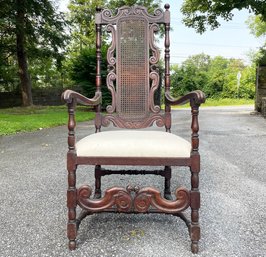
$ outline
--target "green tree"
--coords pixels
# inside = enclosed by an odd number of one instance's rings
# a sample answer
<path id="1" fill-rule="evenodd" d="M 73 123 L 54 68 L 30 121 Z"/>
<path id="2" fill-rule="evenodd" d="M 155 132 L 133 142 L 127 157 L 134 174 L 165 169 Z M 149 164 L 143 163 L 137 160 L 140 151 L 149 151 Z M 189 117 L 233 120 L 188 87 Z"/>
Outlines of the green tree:
<path id="1" fill-rule="evenodd" d="M 22 101 L 24 106 L 32 105 L 32 97 L 31 90 L 32 86 L 28 64 L 29 66 L 28 58 L 46 58 L 51 56 L 59 61 L 62 59 L 62 49 L 65 46 L 67 37 L 64 32 L 65 23 L 62 14 L 56 12 L 53 2 L 48 0 L 39 1 L 35 0 L 11 0 L 9 1 L 1 1 L 0 22 L 1 47 L 3 48 L 3 57 L 8 58 L 16 55 L 17 59 L 18 71 L 22 96 Z"/>
<path id="2" fill-rule="evenodd" d="M 255 86 L 255 65 L 249 66 L 245 66 L 241 60 L 235 59 L 226 59 L 220 56 L 212 58 L 210 56 L 203 54 L 191 56 L 180 65 L 175 65 L 171 67 L 171 85 L 174 96 L 179 96 L 187 93 L 191 91 L 199 89 L 203 90 L 207 97 L 216 98 L 254 98 Z M 241 77 L 240 84 L 238 84 L 237 75 L 240 71 Z"/>
<path id="3" fill-rule="evenodd" d="M 238 86 L 237 77 L 238 72 L 242 73 L 243 69 L 244 71 L 245 66 L 241 60 L 237 59 L 229 59 L 229 61 L 226 70 L 226 74 L 223 89 L 222 93 L 222 97 L 227 98 L 238 98 L 239 96 Z"/>
<path id="4" fill-rule="evenodd" d="M 257 65 L 253 64 L 250 66 L 245 67 L 243 71 L 242 72 L 239 89 L 239 97 L 241 98 L 250 99 L 254 99 L 255 94 L 255 90 L 256 72 L 256 66 Z"/>
<path id="5" fill-rule="evenodd" d="M 253 16 L 249 17 L 247 23 L 250 29 L 252 34 L 257 37 L 264 38 L 266 37 L 266 21 L 264 21 L 261 15 L 256 15 L 258 16 Z M 266 65 L 266 43 L 265 41 L 264 46 L 261 47 L 259 51 L 254 54 L 253 55 L 252 57 L 253 61 L 257 64 Z"/>
<path id="6" fill-rule="evenodd" d="M 112 10 L 116 10 L 115 9 L 126 5 L 127 6 L 131 6 L 136 5 L 145 6 L 150 13 L 152 13 L 156 8 L 160 7 L 161 1 L 162 0 L 110 0 L 107 6 L 109 8 Z"/>
<path id="7" fill-rule="evenodd" d="M 71 37 L 73 38 L 72 43 L 72 47 L 71 51 L 78 52 L 82 50 L 84 46 L 87 47 L 89 46 L 92 47 L 95 45 L 95 17 L 96 7 L 106 7 L 106 1 L 102 0 L 95 0 L 91 1 L 87 0 L 71 0 L 68 6 L 69 11 L 70 9 L 69 19 L 71 26 Z"/>
<path id="8" fill-rule="evenodd" d="M 261 15 L 257 15 L 255 16 L 250 16 L 248 20 L 247 19 L 247 23 L 250 29 L 252 34 L 257 37 L 261 37 L 266 35 L 266 21 L 264 21 Z"/>
<path id="9" fill-rule="evenodd" d="M 221 56 L 217 56 L 212 59 L 207 73 L 208 81 L 204 87 L 203 89 L 205 94 L 208 96 L 213 97 L 219 97 L 221 94 L 224 88 L 225 82 L 225 78 L 227 73 L 227 69 L 229 62 L 229 60 Z"/>
<path id="10" fill-rule="evenodd" d="M 197 32 L 202 33 L 206 30 L 209 25 L 211 29 L 217 28 L 220 24 L 218 18 L 220 17 L 227 21 L 232 19 L 233 16 L 232 11 L 235 9 L 241 10 L 243 9 L 247 9 L 251 11 L 257 15 L 261 15 L 261 19 L 266 22 L 266 6 L 265 1 L 249 0 L 236 0 L 232 1 L 224 0 L 211 0 L 207 1 L 197 0 L 184 0 L 181 10 L 184 16 L 183 20 L 186 26 L 194 28 Z"/>
<path id="11" fill-rule="evenodd" d="M 187 93 L 191 91 L 199 89 L 203 90 L 207 82 L 207 72 L 209 68 L 210 62 L 210 56 L 205 54 L 200 54 L 191 56 L 183 62 L 181 66 L 176 66 L 172 67 L 171 83 L 172 89 L 174 96 L 179 96 Z"/>
<path id="12" fill-rule="evenodd" d="M 72 59 L 70 67 L 70 77 L 77 85 L 81 87 L 83 93 L 89 97 L 93 97 L 95 93 L 96 64 L 95 60 L 96 52 L 96 48 L 84 47 L 78 55 Z M 106 58 L 103 58 L 101 64 L 102 76 L 102 80 L 103 84 L 102 89 L 103 107 L 107 106 L 107 104 L 111 103 L 111 96 L 105 84 L 107 73 L 107 62 Z M 106 44 L 102 49 L 103 56 L 106 56 L 107 50 Z"/>

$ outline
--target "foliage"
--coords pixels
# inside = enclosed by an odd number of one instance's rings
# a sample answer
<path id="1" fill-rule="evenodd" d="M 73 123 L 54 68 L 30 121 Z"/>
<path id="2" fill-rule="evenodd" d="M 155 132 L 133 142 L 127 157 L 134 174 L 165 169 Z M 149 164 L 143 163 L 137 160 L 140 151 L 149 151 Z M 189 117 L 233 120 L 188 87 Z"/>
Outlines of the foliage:
<path id="1" fill-rule="evenodd" d="M 254 98 L 255 88 L 255 65 L 249 66 L 245 66 L 241 60 L 235 59 L 226 59 L 220 56 L 212 58 L 210 56 L 203 54 L 191 56 L 179 66 L 172 66 L 171 81 L 173 95 L 180 96 L 197 89 L 203 90 L 207 97 L 216 98 L 222 97 L 227 98 Z M 241 75 L 240 83 L 238 86 L 237 75 L 240 71 Z"/>
<path id="2" fill-rule="evenodd" d="M 66 24 L 61 13 L 57 13 L 52 1 L 46 0 L 42 1 L 32 0 L 13 0 L 9 1 L 1 1 L 0 22 L 0 43 L 1 51 L 0 55 L 1 63 L 0 72 L 1 90 L 8 90 L 14 88 L 17 84 L 17 80 L 11 80 L 9 74 L 12 73 L 14 79 L 20 73 L 20 85 L 22 90 L 27 89 L 24 93 L 31 94 L 31 83 L 28 68 L 28 63 L 35 60 L 43 60 L 52 59 L 56 66 L 60 68 L 60 65 L 63 58 L 63 51 L 62 51 L 67 43 L 67 36 L 64 32 L 64 28 Z M 18 72 L 14 72 L 14 67 L 19 65 Z"/>
<path id="3" fill-rule="evenodd" d="M 67 114 L 66 107 L 64 106 L 48 107 L 33 106 L 25 108 L 18 108 L 0 109 L 0 135 L 6 135 L 13 134 L 19 132 L 24 132 L 37 130 L 39 129 L 52 127 L 66 124 L 68 119 Z M 76 121 L 84 121 L 93 119 L 95 115 L 93 112 L 89 112 L 84 108 L 78 107 L 76 114 Z"/>
<path id="4" fill-rule="evenodd" d="M 210 56 L 204 54 L 195 55 L 190 57 L 185 61 L 183 63 L 180 67 L 178 66 L 174 66 L 172 71 L 171 80 L 171 84 L 173 88 L 172 91 L 176 96 L 185 94 L 190 91 L 198 89 L 202 89 L 202 85 L 206 85 L 207 81 L 207 72 L 209 68 L 210 62 Z"/>
<path id="5" fill-rule="evenodd" d="M 266 37 L 266 21 L 264 21 L 261 15 L 256 15 L 258 16 L 251 16 L 247 21 L 247 23 L 250 29 L 252 34 L 257 37 L 264 38 Z M 264 65 L 266 65 L 266 43 L 265 41 L 264 46 L 261 47 L 260 50 L 253 55 L 253 62 L 257 64 Z"/>
<path id="6" fill-rule="evenodd" d="M 219 16 L 225 20 L 231 20 L 233 16 L 232 11 L 235 9 L 241 10 L 242 9 L 247 9 L 251 11 L 257 15 L 261 15 L 262 20 L 266 21 L 266 8 L 265 1 L 245 0 L 233 0 L 235 1 L 221 0 L 220 1 L 214 0 L 205 1 L 197 0 L 184 0 L 181 10 L 184 16 L 183 20 L 186 26 L 195 28 L 197 32 L 202 33 L 206 30 L 209 25 L 211 29 L 217 28 L 220 24 L 218 20 Z"/>
<path id="7" fill-rule="evenodd" d="M 256 16 L 250 16 L 247 21 L 247 23 L 249 27 L 252 34 L 257 37 L 265 36 L 266 34 L 266 21 L 263 21 L 261 14 Z"/>
<path id="8" fill-rule="evenodd" d="M 154 10 L 160 6 L 161 0 L 110 0 L 107 6 L 109 9 L 114 10 L 117 8 L 124 6 L 124 5 L 129 6 L 137 5 L 144 6 L 147 8 L 148 12 L 152 13 Z"/>
<path id="9" fill-rule="evenodd" d="M 73 58 L 70 67 L 70 77 L 77 85 L 81 87 L 84 94 L 89 97 L 93 97 L 95 93 L 96 66 L 96 48 L 83 48 L 80 53 L 80 54 Z M 102 46 L 102 55 L 103 57 L 101 62 L 102 80 L 102 91 L 103 101 L 102 105 L 105 107 L 106 105 L 111 103 L 111 96 L 108 90 L 106 85 L 107 67 L 107 61 L 106 57 L 107 49 L 107 45 Z"/>
<path id="10" fill-rule="evenodd" d="M 69 11 L 70 9 L 69 19 L 71 26 L 71 31 L 72 43 L 71 47 L 72 47 L 71 51 L 81 51 L 85 47 L 93 47 L 95 44 L 95 17 L 96 7 L 100 6 L 101 7 L 105 7 L 105 1 L 101 0 L 95 0 L 91 1 L 85 0 L 71 0 L 68 6 Z"/>
<path id="11" fill-rule="evenodd" d="M 218 97 L 220 96 L 223 90 L 223 88 L 225 84 L 225 80 L 227 72 L 227 68 L 229 61 L 229 60 L 223 57 L 219 56 L 215 57 L 211 60 L 209 68 L 207 72 L 208 73 L 207 78 L 207 82 L 205 86 L 204 84 L 204 91 L 207 96 Z"/>

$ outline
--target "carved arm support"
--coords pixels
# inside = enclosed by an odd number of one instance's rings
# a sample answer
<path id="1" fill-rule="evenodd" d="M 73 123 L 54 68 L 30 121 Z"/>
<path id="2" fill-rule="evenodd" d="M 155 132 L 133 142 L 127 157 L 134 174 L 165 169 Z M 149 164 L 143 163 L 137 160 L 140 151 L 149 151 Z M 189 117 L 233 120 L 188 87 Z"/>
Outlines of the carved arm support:
<path id="1" fill-rule="evenodd" d="M 191 107 L 196 106 L 201 106 L 199 105 L 205 102 L 205 95 L 202 91 L 198 90 L 194 91 L 193 91 L 181 97 L 176 99 L 171 96 L 169 92 L 166 92 L 165 95 L 166 103 L 170 105 L 182 105 L 188 102 L 190 102 Z"/>
<path id="2" fill-rule="evenodd" d="M 192 118 L 191 127 L 192 132 L 191 137 L 191 156 L 199 155 L 198 152 L 199 142 L 199 138 L 198 133 L 199 129 L 198 116 L 199 110 L 198 110 L 200 105 L 205 102 L 205 96 L 203 92 L 199 90 L 197 90 L 189 93 L 177 99 L 172 98 L 168 92 L 165 93 L 166 104 L 171 105 L 182 105 L 188 102 L 190 102 Z"/>
<path id="3" fill-rule="evenodd" d="M 75 116 L 75 109 L 76 103 L 78 103 L 89 106 L 99 105 L 101 103 L 102 99 L 101 92 L 96 92 L 95 96 L 94 97 L 90 99 L 74 91 L 70 90 L 66 90 L 62 95 L 62 100 L 63 100 L 67 103 L 68 107 L 69 118 L 68 119 L 68 140 L 69 154 L 72 155 L 76 153 L 75 150 L 75 129 L 76 125 Z"/>
<path id="4" fill-rule="evenodd" d="M 91 99 L 84 96 L 83 95 L 71 90 L 65 90 L 62 95 L 62 99 L 68 104 L 72 103 L 74 101 L 83 105 L 87 105 L 92 106 L 100 104 L 102 99 L 101 94 L 101 92 L 96 92 L 94 97 L 92 98 Z"/>

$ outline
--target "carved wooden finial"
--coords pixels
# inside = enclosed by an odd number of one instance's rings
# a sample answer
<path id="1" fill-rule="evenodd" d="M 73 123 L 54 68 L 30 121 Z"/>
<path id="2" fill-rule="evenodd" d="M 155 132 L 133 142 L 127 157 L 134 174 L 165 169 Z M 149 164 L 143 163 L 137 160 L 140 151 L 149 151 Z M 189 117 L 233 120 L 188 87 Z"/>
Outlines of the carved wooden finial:
<path id="1" fill-rule="evenodd" d="M 168 10 L 169 10 L 170 6 L 170 4 L 166 3 L 164 6 L 165 9 Z"/>

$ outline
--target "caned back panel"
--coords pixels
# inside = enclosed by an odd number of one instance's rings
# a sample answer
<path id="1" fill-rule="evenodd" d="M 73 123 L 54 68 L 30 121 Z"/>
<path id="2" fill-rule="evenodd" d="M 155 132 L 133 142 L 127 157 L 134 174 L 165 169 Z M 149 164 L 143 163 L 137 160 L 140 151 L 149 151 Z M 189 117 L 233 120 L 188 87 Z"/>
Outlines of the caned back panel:
<path id="1" fill-rule="evenodd" d="M 149 112 L 149 40 L 148 42 L 149 24 L 145 18 L 137 17 L 128 17 L 124 19 L 122 17 L 117 24 L 117 47 L 116 51 L 117 65 L 117 79 L 116 83 L 117 97 L 117 104 L 116 102 L 118 116 L 126 120 L 141 120 L 148 116 Z"/>

